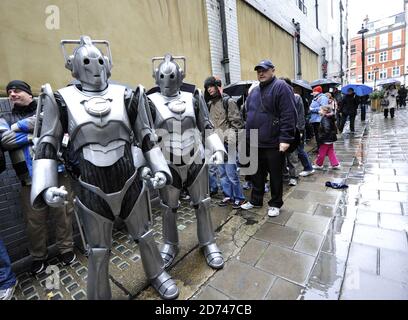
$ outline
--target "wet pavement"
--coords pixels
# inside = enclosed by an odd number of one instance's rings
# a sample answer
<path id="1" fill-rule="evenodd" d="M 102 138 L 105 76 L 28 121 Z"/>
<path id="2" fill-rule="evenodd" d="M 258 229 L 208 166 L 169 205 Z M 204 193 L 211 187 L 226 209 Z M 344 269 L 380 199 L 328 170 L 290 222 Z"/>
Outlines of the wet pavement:
<path id="1" fill-rule="evenodd" d="M 218 300 L 241 299 L 245 300 L 376 299 L 408 299 L 408 110 L 398 110 L 395 119 L 384 119 L 380 113 L 369 114 L 370 122 L 362 125 L 356 120 L 357 131 L 354 135 L 344 134 L 334 146 L 342 165 L 341 170 L 333 170 L 328 167 L 312 176 L 301 178 L 297 187 L 285 187 L 285 204 L 278 218 L 270 218 L 266 216 L 267 196 L 264 208 L 251 211 L 234 210 L 217 206 L 218 198 L 212 199 L 212 216 L 217 235 L 217 240 L 226 260 L 225 269 L 217 271 L 208 267 L 197 244 L 195 215 L 188 202 L 183 200 L 178 222 L 181 250 L 169 272 L 176 281 L 180 289 L 180 299 Z M 16 291 L 16 299 L 85 299 L 87 271 L 86 257 L 78 251 L 78 262 L 64 268 L 56 257 L 49 262 L 59 268 L 54 283 L 48 274 L 44 273 L 34 278 L 25 273 L 18 276 L 19 284 Z M 125 230 L 116 230 L 114 237 L 110 268 L 113 299 L 160 299 L 148 284 L 144 275 L 137 246 L 126 234 Z M 153 214 L 155 235 L 158 243 L 162 242 L 160 209 L 155 209 Z M 350 187 L 345 190 L 335 190 L 324 186 L 327 181 L 344 182 Z"/>

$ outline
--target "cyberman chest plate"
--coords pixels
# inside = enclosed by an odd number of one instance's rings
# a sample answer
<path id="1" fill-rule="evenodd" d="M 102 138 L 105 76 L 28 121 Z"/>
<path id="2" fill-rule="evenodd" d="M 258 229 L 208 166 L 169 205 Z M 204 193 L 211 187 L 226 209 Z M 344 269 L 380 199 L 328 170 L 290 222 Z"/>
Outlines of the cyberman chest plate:
<path id="1" fill-rule="evenodd" d="M 157 92 L 148 96 L 155 106 L 156 112 L 156 116 L 154 125 L 156 134 L 161 138 L 161 146 L 163 151 L 169 152 L 177 156 L 184 156 L 196 151 L 202 149 L 201 134 L 197 127 L 197 121 L 195 115 L 193 101 L 193 96 L 191 93 L 183 92 L 176 97 L 166 97 Z"/>
<path id="2" fill-rule="evenodd" d="M 132 132 L 124 102 L 125 92 L 126 88 L 119 85 L 109 85 L 108 89 L 96 95 L 82 92 L 74 86 L 67 87 L 58 91 L 61 95 L 67 105 L 68 119 L 68 130 L 71 142 L 75 151 L 84 148 L 83 151 L 86 159 L 98 166 L 106 166 L 110 165 L 123 155 L 124 144 L 131 141 Z"/>

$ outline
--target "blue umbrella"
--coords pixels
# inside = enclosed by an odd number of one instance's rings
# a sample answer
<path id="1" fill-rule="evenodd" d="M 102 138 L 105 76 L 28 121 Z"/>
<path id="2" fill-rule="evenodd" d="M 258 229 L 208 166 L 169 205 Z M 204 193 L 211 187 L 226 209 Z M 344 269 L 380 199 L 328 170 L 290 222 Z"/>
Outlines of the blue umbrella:
<path id="1" fill-rule="evenodd" d="M 363 96 L 368 95 L 373 92 L 373 88 L 366 85 L 360 84 L 348 84 L 341 89 L 341 92 L 346 95 L 349 89 L 353 89 L 356 95 L 359 96 Z"/>

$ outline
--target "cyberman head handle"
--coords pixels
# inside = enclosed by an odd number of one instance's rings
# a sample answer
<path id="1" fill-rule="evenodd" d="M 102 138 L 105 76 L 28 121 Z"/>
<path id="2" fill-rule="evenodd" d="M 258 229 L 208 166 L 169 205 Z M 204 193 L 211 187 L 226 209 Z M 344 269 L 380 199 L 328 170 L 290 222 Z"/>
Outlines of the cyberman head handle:
<path id="1" fill-rule="evenodd" d="M 163 57 L 156 57 L 152 59 L 153 69 L 153 76 L 156 80 L 156 84 L 160 87 L 160 91 L 162 95 L 170 97 L 178 94 L 179 92 L 186 74 L 186 61 L 185 57 L 181 56 L 174 56 L 174 58 L 171 54 L 167 54 Z M 184 67 L 183 70 L 176 61 L 179 60 L 183 61 Z M 162 61 L 156 69 L 155 62 Z"/>
<path id="2" fill-rule="evenodd" d="M 109 42 L 104 40 L 93 40 L 88 36 L 81 36 L 79 40 L 62 40 L 61 45 L 65 61 L 65 67 L 71 71 L 73 77 L 81 82 L 82 89 L 86 91 L 102 91 L 108 86 L 108 79 L 111 75 L 112 63 L 112 57 Z M 73 54 L 68 56 L 65 47 L 68 44 L 80 44 L 74 51 Z M 102 51 L 94 44 L 101 44 L 106 45 L 108 54 L 108 56 L 103 55 Z"/>

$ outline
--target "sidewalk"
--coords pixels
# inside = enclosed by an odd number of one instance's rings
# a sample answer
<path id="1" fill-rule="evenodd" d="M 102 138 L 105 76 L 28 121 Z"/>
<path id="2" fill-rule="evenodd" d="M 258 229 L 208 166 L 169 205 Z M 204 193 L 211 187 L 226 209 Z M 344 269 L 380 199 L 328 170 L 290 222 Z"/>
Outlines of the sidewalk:
<path id="1" fill-rule="evenodd" d="M 357 134 L 353 137 L 346 135 L 336 143 L 336 150 L 343 167 L 340 172 L 326 169 L 311 177 L 305 178 L 287 194 L 281 216 L 277 218 L 265 218 L 265 209 L 252 212 L 254 216 L 261 219 L 257 229 L 247 229 L 248 240 L 241 250 L 230 255 L 224 270 L 218 272 L 194 295 L 192 299 L 256 299 L 260 300 L 291 299 L 305 300 L 312 299 L 408 299 L 408 150 L 408 110 L 399 110 L 395 120 L 384 120 L 382 114 L 372 114 L 371 122 L 366 129 L 359 127 Z M 325 182 L 337 178 L 343 178 L 350 187 L 346 192 L 325 188 Z M 222 246 L 224 250 L 229 246 L 221 232 Z"/>

